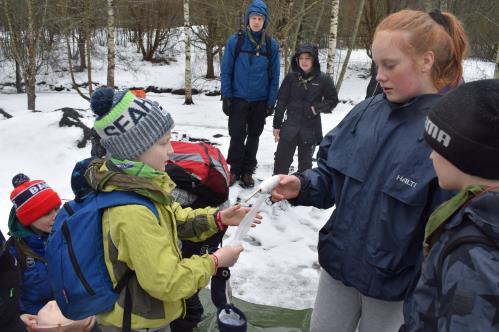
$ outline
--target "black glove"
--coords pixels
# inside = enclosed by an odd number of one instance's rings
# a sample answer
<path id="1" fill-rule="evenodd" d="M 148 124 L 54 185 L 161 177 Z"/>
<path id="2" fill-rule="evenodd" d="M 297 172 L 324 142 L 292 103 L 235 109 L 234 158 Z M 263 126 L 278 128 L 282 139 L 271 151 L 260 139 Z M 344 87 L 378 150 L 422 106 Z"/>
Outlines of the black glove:
<path id="1" fill-rule="evenodd" d="M 223 101 L 222 109 L 225 115 L 229 116 L 232 110 L 232 99 L 230 98 L 224 98 Z"/>
<path id="2" fill-rule="evenodd" d="M 267 106 L 266 112 L 266 116 L 272 116 L 274 113 L 274 107 L 270 106 Z"/>

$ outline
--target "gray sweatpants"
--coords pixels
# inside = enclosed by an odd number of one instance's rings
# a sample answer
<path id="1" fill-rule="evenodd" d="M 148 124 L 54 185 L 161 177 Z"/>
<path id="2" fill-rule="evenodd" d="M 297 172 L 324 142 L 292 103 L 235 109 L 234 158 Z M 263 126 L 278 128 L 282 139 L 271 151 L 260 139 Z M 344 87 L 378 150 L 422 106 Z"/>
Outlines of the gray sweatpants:
<path id="1" fill-rule="evenodd" d="M 334 279 L 325 271 L 321 269 L 317 294 L 311 320 L 311 332 L 354 332 L 358 328 L 358 332 L 393 332 L 397 331 L 403 323 L 403 301 L 395 302 L 378 300 L 363 295 L 354 288 L 345 286 L 342 282 Z"/>

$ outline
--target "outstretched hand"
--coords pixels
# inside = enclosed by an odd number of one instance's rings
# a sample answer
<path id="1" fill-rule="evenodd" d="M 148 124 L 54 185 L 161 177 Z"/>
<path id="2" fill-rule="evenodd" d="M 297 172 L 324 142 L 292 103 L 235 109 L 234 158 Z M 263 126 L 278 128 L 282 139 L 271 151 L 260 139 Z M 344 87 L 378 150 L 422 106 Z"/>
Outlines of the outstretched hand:
<path id="1" fill-rule="evenodd" d="M 276 201 L 287 200 L 295 198 L 299 195 L 301 184 L 299 178 L 293 175 L 279 175 L 280 179 L 278 184 L 272 191 L 272 200 L 276 202 Z"/>
<path id="2" fill-rule="evenodd" d="M 231 226 L 238 226 L 244 217 L 251 209 L 247 207 L 242 207 L 241 205 L 237 204 L 226 209 L 221 212 L 221 220 L 224 225 Z M 257 213 L 252 223 L 251 227 L 256 227 L 256 225 L 261 223 L 262 217 L 260 213 Z"/>
<path id="3" fill-rule="evenodd" d="M 218 267 L 230 267 L 234 265 L 238 259 L 240 254 L 243 250 L 243 246 L 239 245 L 237 246 L 225 246 L 217 250 L 213 255 L 217 256 L 218 260 Z"/>

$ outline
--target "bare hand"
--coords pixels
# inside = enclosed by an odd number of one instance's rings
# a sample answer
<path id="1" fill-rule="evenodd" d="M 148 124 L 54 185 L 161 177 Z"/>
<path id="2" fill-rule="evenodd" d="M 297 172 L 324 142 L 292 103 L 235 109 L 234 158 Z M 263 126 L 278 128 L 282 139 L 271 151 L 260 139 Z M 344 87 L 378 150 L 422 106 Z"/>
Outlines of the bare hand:
<path id="1" fill-rule="evenodd" d="M 83 330 L 84 331 L 91 331 L 94 326 L 96 322 L 96 316 L 91 316 L 76 322 L 81 322 Z"/>
<path id="2" fill-rule="evenodd" d="M 213 254 L 216 255 L 218 259 L 218 267 L 230 267 L 234 265 L 238 259 L 240 254 L 244 249 L 243 249 L 242 245 L 237 245 L 239 246 L 226 246 L 219 249 Z"/>
<path id="3" fill-rule="evenodd" d="M 224 225 L 231 226 L 238 226 L 244 217 L 251 209 L 247 207 L 242 207 L 241 205 L 237 204 L 226 209 L 221 212 L 221 220 Z M 256 227 L 256 225 L 261 223 L 262 217 L 260 213 L 257 213 L 252 223 L 251 227 Z"/>
<path id="4" fill-rule="evenodd" d="M 37 315 L 26 314 L 22 314 L 20 317 L 20 318 L 25 325 L 28 332 L 29 331 L 36 331 L 37 317 Z"/>
<path id="5" fill-rule="evenodd" d="M 299 178 L 293 175 L 279 175 L 280 179 L 279 183 L 272 191 L 272 200 L 275 201 L 287 200 L 295 198 L 299 195 L 301 184 Z"/>
<path id="6" fill-rule="evenodd" d="M 280 129 L 273 129 L 273 134 L 275 143 L 276 142 L 278 142 L 280 138 Z"/>

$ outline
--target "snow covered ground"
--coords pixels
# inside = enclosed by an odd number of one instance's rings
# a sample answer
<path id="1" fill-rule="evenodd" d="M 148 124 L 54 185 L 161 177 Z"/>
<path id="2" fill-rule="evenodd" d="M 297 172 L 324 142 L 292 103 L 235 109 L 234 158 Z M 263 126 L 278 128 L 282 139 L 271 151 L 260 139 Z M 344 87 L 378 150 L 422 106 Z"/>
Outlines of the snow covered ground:
<path id="1" fill-rule="evenodd" d="M 70 87 L 69 74 L 65 71 L 48 70 L 39 76 L 39 81 L 47 82 L 37 88 L 37 112 L 26 112 L 26 94 L 14 94 L 14 88 L 3 83 L 14 81 L 13 65 L 7 62 L 0 62 L 0 108 L 14 116 L 10 119 L 4 119 L 0 115 L 0 149 L 1 153 L 0 174 L 0 229 L 6 235 L 8 214 L 11 207 L 9 196 L 12 189 L 11 178 L 20 171 L 35 179 L 45 179 L 65 200 L 73 197 L 70 187 L 70 174 L 75 162 L 89 156 L 91 147 L 77 148 L 76 143 L 82 136 L 82 130 L 78 128 L 59 127 L 58 123 L 63 113 L 54 110 L 64 107 L 72 107 L 86 110 L 84 122 L 89 126 L 94 122 L 88 103 L 73 91 L 52 92 L 49 85 Z M 318 232 L 331 214 L 331 210 L 322 210 L 306 207 L 292 207 L 287 202 L 271 205 L 265 204 L 263 208 L 264 223 L 251 231 L 245 243 L 245 250 L 232 271 L 233 294 L 247 301 L 291 308 L 305 308 L 312 307 L 317 285 L 319 268 L 316 249 Z M 210 97 L 201 94 L 194 96 L 194 105 L 183 105 L 183 96 L 149 93 L 147 97 L 156 100 L 171 113 L 176 123 L 174 130 L 176 137 L 186 136 L 207 139 L 217 144 L 223 153 L 227 152 L 229 141 L 226 116 L 221 112 L 220 96 Z M 120 60 L 116 69 L 116 84 L 119 88 L 152 85 L 164 88 L 182 88 L 184 83 L 183 56 L 179 50 L 169 55 L 178 60 L 168 65 L 155 65 L 140 61 L 140 57 L 129 47 L 120 49 Z M 370 62 L 363 49 L 353 52 L 345 80 L 340 91 L 340 103 L 332 114 L 323 115 L 323 129 L 325 133 L 334 127 L 356 103 L 364 99 L 367 82 L 365 78 Z M 256 178 L 262 180 L 272 175 L 273 155 L 276 147 L 272 135 L 272 118 L 268 118 L 261 140 L 257 157 L 259 161 Z M 205 60 L 202 53 L 196 52 L 193 62 L 195 88 L 210 91 L 219 89 L 220 81 L 203 79 Z M 494 64 L 468 59 L 465 70 L 466 81 L 493 77 Z M 99 48 L 94 56 L 93 81 L 105 84 L 106 73 L 103 53 Z M 236 185 L 229 191 L 232 202 L 246 198 L 251 191 Z M 76 74 L 76 81 L 82 82 L 86 79 L 84 74 Z M 325 54 L 321 53 L 321 60 L 325 69 Z M 234 233 L 234 229 L 229 229 L 228 234 Z"/>

